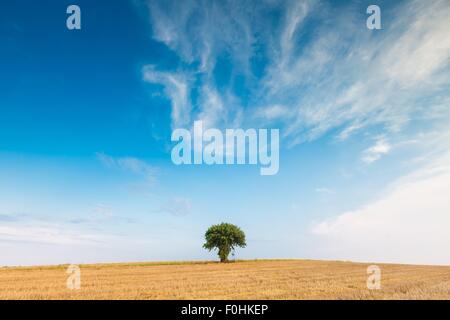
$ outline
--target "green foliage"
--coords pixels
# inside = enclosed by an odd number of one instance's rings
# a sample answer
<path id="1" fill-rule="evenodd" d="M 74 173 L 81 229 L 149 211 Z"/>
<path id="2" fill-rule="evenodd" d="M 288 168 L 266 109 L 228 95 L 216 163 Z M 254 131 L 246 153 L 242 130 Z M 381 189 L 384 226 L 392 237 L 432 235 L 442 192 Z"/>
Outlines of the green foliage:
<path id="1" fill-rule="evenodd" d="M 213 225 L 206 231 L 205 235 L 206 243 L 202 246 L 210 251 L 214 249 L 218 249 L 218 254 L 222 263 L 228 261 L 228 256 L 232 250 L 236 247 L 246 247 L 245 233 L 238 227 L 232 224 L 226 223 L 220 223 L 222 224 Z"/>

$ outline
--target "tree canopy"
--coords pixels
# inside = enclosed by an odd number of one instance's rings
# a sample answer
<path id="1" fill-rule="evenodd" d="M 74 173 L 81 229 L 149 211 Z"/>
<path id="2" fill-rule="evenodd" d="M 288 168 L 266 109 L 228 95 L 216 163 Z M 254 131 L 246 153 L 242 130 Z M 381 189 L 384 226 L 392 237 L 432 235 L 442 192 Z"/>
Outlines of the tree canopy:
<path id="1" fill-rule="evenodd" d="M 246 245 L 245 234 L 240 228 L 235 225 L 227 223 L 220 223 L 222 224 L 213 225 L 206 231 L 205 236 L 206 243 L 202 246 L 210 251 L 214 249 L 218 249 L 218 253 L 221 262 L 226 262 L 231 251 L 235 249 L 235 247 L 245 247 Z"/>

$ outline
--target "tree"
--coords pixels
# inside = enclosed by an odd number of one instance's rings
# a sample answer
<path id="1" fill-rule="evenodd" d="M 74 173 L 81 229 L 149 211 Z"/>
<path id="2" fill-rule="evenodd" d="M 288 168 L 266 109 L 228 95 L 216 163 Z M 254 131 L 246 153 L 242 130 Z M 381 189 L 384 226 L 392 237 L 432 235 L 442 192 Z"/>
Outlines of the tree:
<path id="1" fill-rule="evenodd" d="M 245 233 L 238 227 L 232 224 L 226 223 L 220 223 L 222 224 L 213 225 L 206 231 L 205 235 L 206 243 L 202 246 L 210 251 L 214 249 L 218 249 L 218 253 L 221 262 L 228 262 L 228 256 L 232 250 L 236 247 L 246 247 Z"/>

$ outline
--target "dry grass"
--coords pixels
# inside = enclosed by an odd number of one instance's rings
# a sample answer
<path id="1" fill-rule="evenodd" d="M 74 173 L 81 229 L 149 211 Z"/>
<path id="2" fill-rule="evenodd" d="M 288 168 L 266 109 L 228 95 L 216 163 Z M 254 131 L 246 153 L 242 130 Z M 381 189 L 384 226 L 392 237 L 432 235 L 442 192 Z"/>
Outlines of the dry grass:
<path id="1" fill-rule="evenodd" d="M 382 290 L 368 290 L 366 286 L 368 264 L 344 262 L 299 260 L 257 260 L 222 264 L 210 262 L 196 263 L 147 263 L 123 264 L 81 265 L 81 290 L 70 290 L 66 288 L 66 266 L 0 268 L 0 299 L 450 299 L 450 267 L 378 264 L 382 271 Z"/>

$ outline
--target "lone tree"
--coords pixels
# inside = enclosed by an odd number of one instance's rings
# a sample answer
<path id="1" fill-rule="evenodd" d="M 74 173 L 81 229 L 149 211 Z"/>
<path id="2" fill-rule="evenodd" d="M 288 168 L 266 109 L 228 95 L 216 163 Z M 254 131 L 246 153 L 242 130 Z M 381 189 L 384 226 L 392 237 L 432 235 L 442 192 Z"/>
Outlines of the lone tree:
<path id="1" fill-rule="evenodd" d="M 206 231 L 205 235 L 206 243 L 202 246 L 210 251 L 217 248 L 219 257 L 221 262 L 227 262 L 230 252 L 235 249 L 236 246 L 241 247 L 246 247 L 245 233 L 238 227 L 232 224 L 226 223 L 220 223 L 222 224 L 213 225 Z"/>

